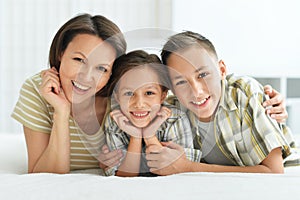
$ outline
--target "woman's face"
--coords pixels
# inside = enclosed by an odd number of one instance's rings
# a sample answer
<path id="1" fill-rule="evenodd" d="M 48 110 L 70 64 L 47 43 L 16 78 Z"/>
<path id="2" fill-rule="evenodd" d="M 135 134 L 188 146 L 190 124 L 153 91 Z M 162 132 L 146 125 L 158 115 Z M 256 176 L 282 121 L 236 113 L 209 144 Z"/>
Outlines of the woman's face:
<path id="1" fill-rule="evenodd" d="M 118 85 L 117 94 L 117 99 L 124 115 L 137 127 L 146 127 L 152 120 L 157 114 L 161 106 L 161 104 L 166 96 L 166 92 L 162 92 L 161 86 L 159 84 L 159 79 L 156 73 L 152 70 L 147 67 L 146 68 L 142 67 L 144 68 L 133 69 L 125 73 L 121 78 Z"/>
<path id="2" fill-rule="evenodd" d="M 80 103 L 92 97 L 106 85 L 110 76 L 112 68 L 112 65 L 116 57 L 116 51 L 109 43 L 105 42 L 100 38 L 96 36 L 88 34 L 79 34 L 73 38 L 73 39 L 68 45 L 61 58 L 61 62 L 59 74 L 62 88 L 68 100 L 72 103 Z"/>

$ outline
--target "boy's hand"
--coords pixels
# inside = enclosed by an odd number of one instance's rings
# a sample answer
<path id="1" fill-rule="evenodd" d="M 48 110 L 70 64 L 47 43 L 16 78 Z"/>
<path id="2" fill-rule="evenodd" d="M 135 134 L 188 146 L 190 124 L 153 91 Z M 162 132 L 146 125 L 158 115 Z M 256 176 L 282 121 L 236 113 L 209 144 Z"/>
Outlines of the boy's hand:
<path id="1" fill-rule="evenodd" d="M 140 138 L 142 138 L 142 129 L 140 128 L 135 127 L 128 119 L 120 110 L 115 110 L 111 112 L 110 115 L 112 117 L 119 127 L 119 128 L 128 134 L 133 137 Z"/>
<path id="2" fill-rule="evenodd" d="M 143 128 L 142 132 L 143 136 L 143 138 L 149 138 L 153 136 L 161 125 L 162 125 L 163 122 L 171 116 L 171 110 L 164 106 L 160 108 L 159 112 L 158 112 L 156 117 L 147 127 Z"/>
<path id="3" fill-rule="evenodd" d="M 115 150 L 110 152 L 108 147 L 107 145 L 103 145 L 101 149 L 101 151 L 98 157 L 99 163 L 99 167 L 104 170 L 108 170 L 106 169 L 116 166 L 120 164 L 120 160 L 122 157 L 122 151 L 120 150 Z"/>
<path id="4" fill-rule="evenodd" d="M 269 85 L 265 85 L 267 86 L 264 86 L 264 90 L 265 94 L 269 95 L 270 99 L 263 102 L 263 106 L 265 107 L 268 114 L 274 119 L 278 122 L 281 123 L 285 121 L 288 117 L 288 112 L 287 114 L 285 100 L 279 92 L 272 88 L 273 87 Z"/>
<path id="5" fill-rule="evenodd" d="M 161 144 L 165 147 L 160 147 L 156 145 L 150 145 L 146 150 L 146 154 L 147 164 L 150 168 L 150 172 L 160 175 L 168 175 L 189 171 L 187 168 L 191 162 L 186 158 L 183 148 L 179 145 L 172 142 L 162 142 Z"/>

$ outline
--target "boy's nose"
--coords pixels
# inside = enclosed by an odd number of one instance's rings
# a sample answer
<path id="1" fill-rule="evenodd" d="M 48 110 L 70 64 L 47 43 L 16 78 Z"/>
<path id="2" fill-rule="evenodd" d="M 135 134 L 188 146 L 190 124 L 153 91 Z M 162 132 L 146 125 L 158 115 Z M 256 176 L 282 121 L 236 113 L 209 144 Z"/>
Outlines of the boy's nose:
<path id="1" fill-rule="evenodd" d="M 193 93 L 195 97 L 196 97 L 200 96 L 203 92 L 203 84 L 201 82 L 194 80 L 190 82 L 190 86 Z"/>

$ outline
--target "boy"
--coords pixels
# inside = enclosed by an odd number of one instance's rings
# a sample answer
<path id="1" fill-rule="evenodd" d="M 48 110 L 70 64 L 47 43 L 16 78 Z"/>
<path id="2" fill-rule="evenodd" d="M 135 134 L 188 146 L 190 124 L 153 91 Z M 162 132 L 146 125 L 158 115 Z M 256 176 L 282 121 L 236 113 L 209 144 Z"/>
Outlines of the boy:
<path id="1" fill-rule="evenodd" d="M 173 87 L 173 91 L 177 98 L 172 98 L 168 101 L 184 109 L 186 109 L 195 135 L 194 142 L 194 146 L 202 151 L 201 163 L 188 161 L 185 157 L 180 146 L 172 143 L 164 143 L 168 148 L 159 148 L 154 145 L 147 148 L 147 153 L 146 158 L 151 171 L 157 174 L 165 175 L 183 172 L 199 172 L 203 171 L 216 172 L 245 172 L 268 173 L 283 173 L 283 159 L 290 155 L 290 147 L 294 145 L 293 139 L 287 128 L 283 125 L 278 123 L 265 113 L 265 109 L 261 105 L 266 99 L 262 86 L 256 81 L 248 77 L 239 77 L 232 75 L 226 76 L 226 65 L 222 60 L 218 61 L 217 54 L 213 45 L 209 40 L 199 34 L 188 31 L 172 36 L 164 46 L 161 54 L 163 63 L 169 67 L 169 74 Z M 173 158 L 177 155 L 176 159 L 163 160 L 160 158 Z M 161 163 L 172 163 L 168 166 Z"/>

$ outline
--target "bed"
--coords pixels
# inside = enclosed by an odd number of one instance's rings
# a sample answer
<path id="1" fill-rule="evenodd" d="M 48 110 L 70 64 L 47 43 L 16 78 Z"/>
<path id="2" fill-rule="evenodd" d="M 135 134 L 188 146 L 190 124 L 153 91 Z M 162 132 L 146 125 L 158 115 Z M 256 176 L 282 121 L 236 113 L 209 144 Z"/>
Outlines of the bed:
<path id="1" fill-rule="evenodd" d="M 96 172 L 89 170 L 63 175 L 47 173 L 30 174 L 26 174 L 27 167 L 26 148 L 23 134 L 0 134 L 0 200 L 17 199 L 32 199 L 45 200 L 70 199 L 74 200 L 79 199 L 103 199 L 107 200 L 114 199 L 174 199 L 270 199 L 281 199 L 285 198 L 294 199 L 300 199 L 300 167 L 289 167 L 285 168 L 285 174 L 268 174 L 236 173 L 187 173 L 161 177 L 138 177 L 132 178 L 106 177 L 92 174 Z"/>

